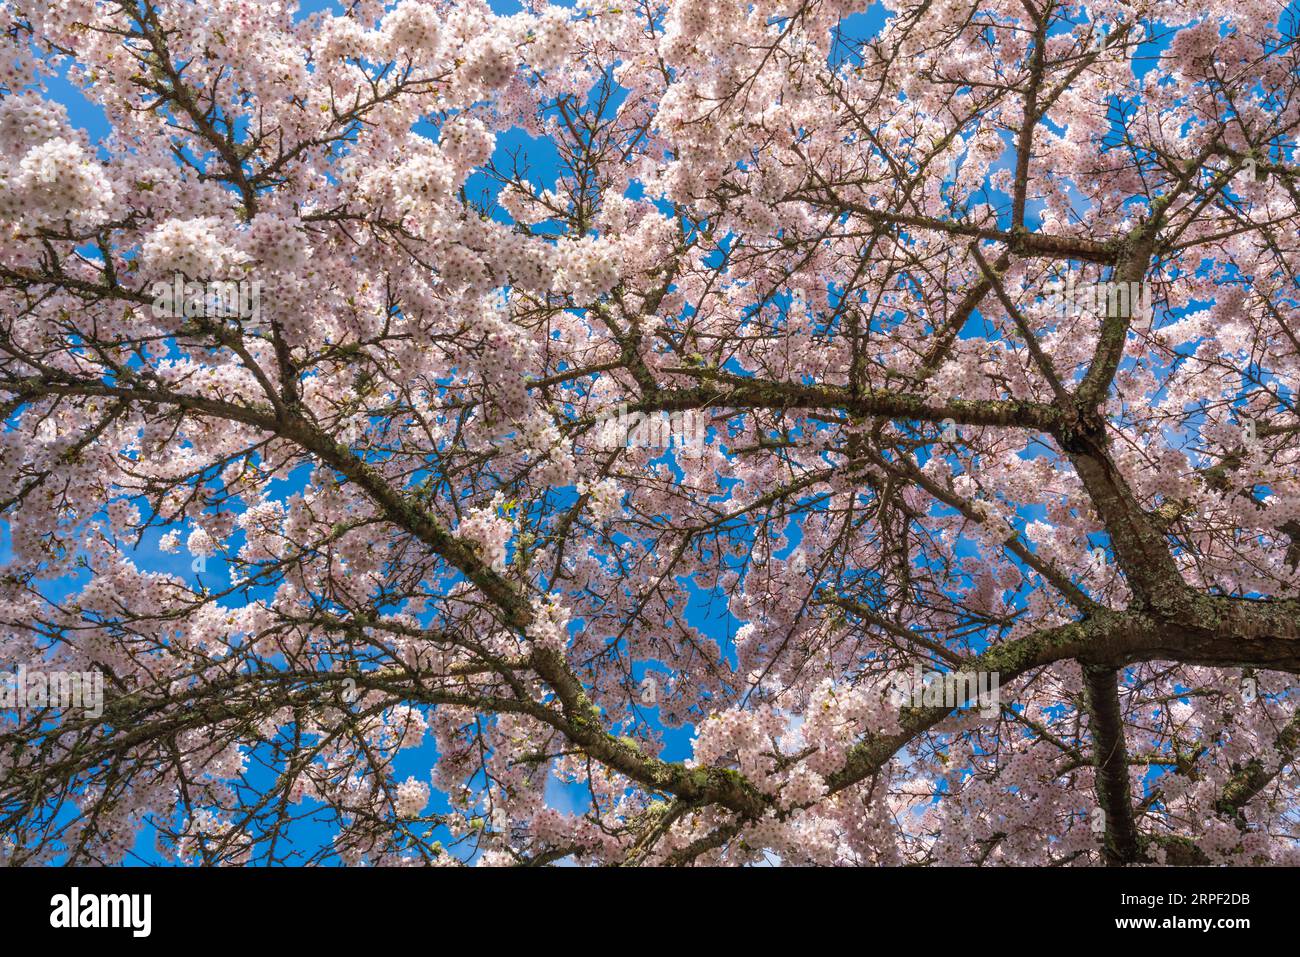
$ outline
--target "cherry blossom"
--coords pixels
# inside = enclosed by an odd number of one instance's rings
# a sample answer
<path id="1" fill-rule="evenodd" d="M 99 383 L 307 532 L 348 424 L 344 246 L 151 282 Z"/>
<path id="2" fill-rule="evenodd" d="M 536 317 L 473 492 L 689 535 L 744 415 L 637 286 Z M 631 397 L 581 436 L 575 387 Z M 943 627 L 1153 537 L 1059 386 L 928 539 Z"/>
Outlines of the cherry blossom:
<path id="1" fill-rule="evenodd" d="M 0 863 L 129 863 L 147 833 L 156 858 L 190 864 L 1074 864 L 1299 864 L 1300 350 L 1297 20 L 1278 0 L 884 2 L 673 0 L 587 8 L 538 3 L 501 15 L 481 0 L 368 0 L 304 16 L 294 4 L 3 0 L 0 4 L 0 504 L 7 530 L 0 582 L 0 665 L 104 673 L 104 711 L 0 710 Z M 259 283 L 258 309 L 238 313 L 159 307 L 154 286 L 179 284 Z M 974 707 L 896 694 L 920 672 L 996 675 L 997 698 Z M 77 128 L 50 77 L 62 75 L 109 123 L 102 142 Z M 651 429 L 611 441 L 611 421 L 687 421 L 701 425 L 686 447 Z M 310 820 L 326 835 L 313 845 L 288 838 Z"/>

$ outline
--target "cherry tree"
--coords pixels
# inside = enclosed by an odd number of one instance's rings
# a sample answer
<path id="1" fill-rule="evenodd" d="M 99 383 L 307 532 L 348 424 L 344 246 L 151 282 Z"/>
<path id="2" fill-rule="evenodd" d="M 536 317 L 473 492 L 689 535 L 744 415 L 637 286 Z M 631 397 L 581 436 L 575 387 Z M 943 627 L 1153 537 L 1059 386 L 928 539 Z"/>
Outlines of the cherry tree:
<path id="1" fill-rule="evenodd" d="M 481 0 L 362 0 L 314 15 L 257 0 L 5 0 L 0 6 L 0 505 L 9 530 L 0 596 L 0 660 L 6 666 L 103 672 L 103 712 L 43 706 L 0 711 L 0 860 L 129 862 L 143 834 L 164 858 L 191 863 L 546 864 L 1300 863 L 1295 677 L 1300 671 L 1300 194 L 1297 20 L 1278 0 L 885 0 L 653 0 L 496 13 Z M 47 85 L 62 75 L 107 118 L 110 135 L 94 143 Z M 996 678 L 977 708 L 930 693 L 955 673 Z M 584 797 L 570 808 L 552 798 L 556 782 Z M 899 694 L 922 671 L 939 683 Z"/>

